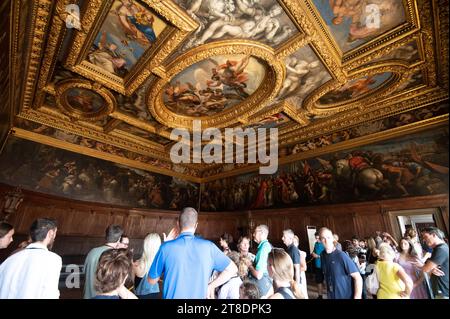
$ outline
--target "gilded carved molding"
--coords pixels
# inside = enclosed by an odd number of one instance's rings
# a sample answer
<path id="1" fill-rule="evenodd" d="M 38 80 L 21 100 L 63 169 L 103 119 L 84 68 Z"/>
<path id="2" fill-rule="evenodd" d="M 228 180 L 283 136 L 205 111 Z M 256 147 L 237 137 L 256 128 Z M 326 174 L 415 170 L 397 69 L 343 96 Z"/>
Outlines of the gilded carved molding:
<path id="1" fill-rule="evenodd" d="M 303 108 L 312 114 L 328 117 L 334 114 L 353 109 L 361 109 L 365 112 L 365 107 L 369 104 L 382 98 L 395 90 L 401 83 L 402 74 L 403 75 L 408 73 L 408 69 L 399 65 L 385 65 L 383 62 L 383 65 L 375 67 L 368 68 L 349 75 L 347 79 L 347 82 L 383 73 L 392 73 L 392 75 L 386 82 L 381 84 L 381 86 L 371 91 L 369 96 L 359 96 L 354 99 L 346 100 L 342 102 L 322 105 L 317 103 L 319 99 L 329 92 L 331 92 L 343 86 L 338 81 L 332 80 L 312 92 L 310 96 L 305 100 Z"/>
<path id="2" fill-rule="evenodd" d="M 43 51 L 43 47 L 46 37 L 47 30 L 50 23 L 51 12 L 53 5 L 52 1 L 48 0 L 44 0 L 42 1 L 34 2 L 32 17 L 32 21 L 30 27 L 31 31 L 27 40 L 30 46 L 28 68 L 23 76 L 25 80 L 24 88 L 22 98 L 22 108 L 31 107 L 35 90 L 35 85 L 38 72 L 40 68 L 40 61 Z M 25 61 L 21 61 L 22 64 Z"/>
<path id="3" fill-rule="evenodd" d="M 24 130 L 20 128 L 13 128 L 12 134 L 18 137 L 34 141 L 40 143 L 70 151 L 84 154 L 88 156 L 110 161 L 131 167 L 157 173 L 175 177 L 195 182 L 200 182 L 200 178 L 185 174 L 179 173 L 171 169 L 157 166 L 157 160 L 155 164 L 150 164 L 137 160 L 129 159 L 124 157 L 83 146 L 78 145 L 57 139 L 39 134 Z M 188 170 L 191 174 L 194 171 Z"/>
<path id="4" fill-rule="evenodd" d="M 20 113 L 19 117 L 65 131 L 101 142 L 106 143 L 132 151 L 138 153 L 161 159 L 167 160 L 168 156 L 163 152 L 164 148 L 162 145 L 156 148 L 151 144 L 142 142 L 135 140 L 131 141 L 112 135 L 103 133 L 103 131 L 90 128 L 85 124 L 87 123 L 80 122 L 62 121 L 60 116 L 51 115 L 29 109 Z"/>
<path id="5" fill-rule="evenodd" d="M 385 140 L 418 132 L 432 128 L 445 126 L 448 121 L 448 114 L 439 117 L 426 120 L 397 128 L 391 130 L 373 134 L 369 136 L 366 136 L 319 148 L 314 149 L 307 152 L 303 152 L 280 158 L 278 164 L 281 165 L 290 163 L 306 159 L 320 156 L 356 147 L 374 143 Z M 260 165 L 256 164 L 244 164 L 244 167 L 236 167 L 234 170 L 226 172 L 221 172 L 212 176 L 202 178 L 201 182 L 205 183 L 224 178 L 248 173 L 256 171 L 259 169 Z"/>
<path id="6" fill-rule="evenodd" d="M 88 51 L 92 44 L 113 3 L 113 0 L 95 0 L 93 1 L 88 1 L 87 7 L 81 21 L 83 28 L 86 32 L 75 31 L 75 35 L 69 53 L 65 62 L 65 66 L 71 70 L 85 77 L 99 82 L 107 87 L 125 95 L 130 95 L 152 74 L 152 70 L 158 67 L 164 60 L 198 25 L 189 15 L 178 7 L 167 1 L 153 2 L 155 1 L 144 1 L 148 6 L 166 19 L 168 24 L 158 38 L 157 42 L 149 48 L 133 67 L 127 75 L 123 78 L 87 61 L 86 59 Z"/>
<path id="7" fill-rule="evenodd" d="M 66 81 L 59 82 L 56 88 L 56 96 L 57 106 L 68 116 L 73 119 L 95 121 L 106 117 L 116 109 L 116 102 L 114 96 L 109 91 L 95 83 L 94 84 L 85 80 L 64 80 Z M 94 104 L 93 98 L 97 98 L 99 106 Z M 69 100 L 71 91 L 72 93 L 77 95 L 71 97 L 73 101 Z M 82 100 L 80 96 L 86 96 Z M 74 102 L 77 104 L 72 105 Z"/>
<path id="8" fill-rule="evenodd" d="M 203 128 L 212 127 L 222 128 L 233 123 L 237 117 L 245 118 L 249 117 L 265 107 L 266 103 L 274 99 L 281 87 L 285 72 L 283 62 L 276 57 L 273 49 L 267 46 L 256 42 L 246 40 L 220 41 L 212 43 L 207 46 L 200 46 L 180 56 L 168 65 L 166 67 L 165 77 L 157 79 L 150 88 L 147 94 L 147 103 L 153 116 L 160 122 L 168 127 L 192 129 L 192 120 L 201 119 Z M 172 78 L 190 66 L 196 63 L 216 56 L 237 55 L 241 54 L 258 58 L 266 64 L 266 73 L 265 78 L 256 91 L 242 102 L 216 115 L 206 116 L 199 118 L 182 115 L 173 112 L 165 106 L 163 100 L 164 88 Z"/>
<path id="9" fill-rule="evenodd" d="M 15 78 L 23 80 L 22 103 L 14 103 L 22 109 L 20 116 L 46 125 L 169 162 L 168 151 L 173 143 L 164 145 L 144 140 L 128 132 L 116 130 L 117 125 L 124 123 L 169 139 L 171 126 L 191 128 L 194 117 L 182 116 L 170 111 L 161 99 L 165 84 L 198 61 L 218 55 L 244 54 L 253 56 L 264 62 L 268 70 L 266 78 L 257 91 L 240 103 L 214 115 L 200 118 L 205 126 L 220 127 L 251 124 L 277 112 L 284 112 L 292 120 L 279 129 L 280 146 L 285 147 L 326 134 L 442 101 L 448 100 L 448 0 L 404 0 L 406 22 L 345 53 L 341 51 L 312 0 L 280 0 L 279 2 L 292 20 L 299 32 L 278 47 L 272 48 L 256 41 L 237 39 L 207 43 L 170 60 L 179 45 L 198 28 L 198 24 L 182 9 L 172 1 L 141 0 L 169 25 L 160 35 L 156 46 L 145 53 L 124 78 L 107 72 L 86 60 L 87 53 L 107 14 L 113 0 L 88 0 L 83 11 L 81 31 L 75 31 L 66 61 L 67 68 L 96 83 L 84 88 L 97 92 L 107 100 L 108 107 L 96 116 L 81 116 L 61 104 L 63 82 L 57 85 L 51 83 L 57 56 L 62 54 L 61 50 L 66 32 L 65 21 L 66 17 L 65 6 L 74 0 L 32 1 L 32 18 L 26 40 L 29 44 L 26 61 L 14 61 L 15 67 L 21 62 L 29 67 L 25 73 Z M 307 44 L 311 47 L 332 77 L 330 81 L 319 87 L 303 100 L 303 107 L 297 108 L 284 100 L 273 103 L 287 75 L 285 59 Z M 335 104 L 323 104 L 317 103 L 324 95 L 362 77 L 384 73 L 392 72 L 392 78 L 367 94 Z M 149 78 L 155 79 L 147 92 L 146 103 L 150 112 L 161 125 L 147 122 L 125 113 L 114 107 L 115 100 L 108 88 L 125 95 L 131 95 Z M 419 58 L 411 62 L 385 57 L 414 40 L 417 45 Z M 179 165 L 197 179 L 202 174 L 214 174 L 221 177 L 220 165 Z M 407 86 L 408 77 L 422 73 L 423 83 L 415 86 Z M 45 104 L 46 92 L 55 95 L 60 109 Z M 14 22 L 17 26 L 20 14 L 20 2 L 15 2 Z M 12 42 L 13 52 L 18 52 L 18 35 L 13 35 Z M 225 174 L 238 174 L 255 168 L 242 167 Z M 407 134 L 411 128 L 396 131 Z M 92 121 L 104 119 L 103 125 Z M 313 156 L 308 153 L 301 156 Z"/>

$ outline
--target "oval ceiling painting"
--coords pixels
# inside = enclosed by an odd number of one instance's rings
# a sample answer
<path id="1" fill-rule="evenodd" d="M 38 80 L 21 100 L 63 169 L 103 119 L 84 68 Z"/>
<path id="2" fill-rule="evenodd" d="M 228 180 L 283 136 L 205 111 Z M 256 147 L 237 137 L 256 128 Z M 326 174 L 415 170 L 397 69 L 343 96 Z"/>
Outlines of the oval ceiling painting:
<path id="1" fill-rule="evenodd" d="M 177 75 L 165 86 L 164 90 L 163 99 L 166 106 L 173 112 L 180 115 L 195 117 L 205 117 L 214 115 L 240 103 L 246 99 L 256 91 L 265 78 L 266 72 L 266 68 L 258 59 L 248 55 L 239 54 L 237 55 L 228 55 L 211 57 L 196 63 L 187 68 Z"/>
<path id="2" fill-rule="evenodd" d="M 345 84 L 339 88 L 332 90 L 319 98 L 318 103 L 322 105 L 336 104 L 355 99 L 360 98 L 372 92 L 388 81 L 392 75 L 391 71 L 378 74 L 366 76 L 364 76 L 350 81 Z"/>
<path id="3" fill-rule="evenodd" d="M 106 102 L 103 97 L 94 91 L 83 88 L 78 88 L 70 88 L 64 92 L 63 96 L 64 100 L 69 107 L 79 112 L 84 113 L 96 113 L 102 111 L 106 106 Z"/>

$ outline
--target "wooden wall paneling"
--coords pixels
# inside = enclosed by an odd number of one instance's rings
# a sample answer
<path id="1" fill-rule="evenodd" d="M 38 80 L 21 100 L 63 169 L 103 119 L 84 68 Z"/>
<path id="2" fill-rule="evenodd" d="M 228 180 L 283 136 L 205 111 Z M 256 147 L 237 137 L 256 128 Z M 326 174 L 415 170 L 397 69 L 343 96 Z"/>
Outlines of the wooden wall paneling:
<path id="1" fill-rule="evenodd" d="M 222 234 L 224 230 L 223 225 L 222 223 L 216 220 L 210 220 L 209 218 L 205 217 L 203 218 L 199 218 L 197 230 L 197 233 L 201 236 L 205 238 L 216 239 Z M 214 229 L 215 231 L 216 234 L 214 234 Z"/>
<path id="2" fill-rule="evenodd" d="M 304 222 L 308 219 L 304 217 L 306 216 L 295 214 L 289 214 L 286 219 L 287 228 L 289 228 L 293 230 L 295 234 L 299 237 L 300 245 L 300 246 L 304 251 L 303 247 L 304 248 L 302 244 L 303 242 L 307 241 L 306 223 Z"/>
<path id="3" fill-rule="evenodd" d="M 440 205 L 439 210 L 442 216 L 444 224 L 445 224 L 445 230 L 448 237 L 449 233 L 449 211 L 448 206 L 441 206 Z"/>
<path id="4" fill-rule="evenodd" d="M 352 214 L 342 214 L 338 215 L 334 215 L 333 217 L 333 221 L 334 227 L 330 229 L 339 236 L 341 243 L 345 239 L 351 239 L 355 234 L 355 230 L 353 222 L 353 218 Z"/>
<path id="5" fill-rule="evenodd" d="M 273 244 L 277 244 L 279 246 L 283 244 L 281 239 L 282 237 L 282 233 L 285 228 L 285 216 L 283 216 L 281 212 L 276 212 L 275 214 L 269 217 L 269 221 L 268 225 L 269 229 L 269 239 L 271 240 Z"/>
<path id="6" fill-rule="evenodd" d="M 109 224 L 113 224 L 120 225 L 123 227 L 125 227 L 126 221 L 126 215 L 122 212 L 117 212 L 115 213 L 112 209 L 109 214 L 110 214 L 110 220 Z"/>
<path id="7" fill-rule="evenodd" d="M 25 218 L 21 219 L 21 224 L 19 227 L 18 231 L 21 232 L 28 234 L 29 233 L 29 229 L 34 220 L 38 218 L 44 217 L 48 217 L 49 215 L 49 208 L 47 205 L 43 206 L 37 206 L 26 205 L 23 212 Z"/>
<path id="8" fill-rule="evenodd" d="M 140 236 L 139 234 L 138 238 L 144 238 L 147 234 L 152 233 L 159 233 L 161 236 L 163 231 L 167 233 L 167 230 L 162 231 L 159 229 L 157 229 L 160 224 L 160 216 L 148 215 L 144 215 L 143 214 L 141 223 L 142 223 L 140 231 L 141 231 Z"/>
<path id="9" fill-rule="evenodd" d="M 169 234 L 170 230 L 177 225 L 178 215 L 172 216 L 174 215 L 168 216 L 163 215 L 165 214 L 161 214 L 158 221 L 155 226 L 156 226 L 154 230 L 153 231 L 149 230 L 146 232 L 155 232 L 160 234 L 164 233 Z M 148 217 L 154 219 L 155 219 L 154 215 L 153 217 Z"/>
<path id="10" fill-rule="evenodd" d="M 246 231 L 251 218 L 254 225 L 265 224 L 269 226 L 269 239 L 277 245 L 282 245 L 281 238 L 283 229 L 290 228 L 300 237 L 300 244 L 304 250 L 307 243 L 306 226 L 328 227 L 340 235 L 341 241 L 348 239 L 355 234 L 360 237 L 371 236 L 378 230 L 392 232 L 392 222 L 389 216 L 390 211 L 427 208 L 438 209 L 439 216 L 446 228 L 448 234 L 449 221 L 448 214 L 448 194 L 436 195 L 369 202 L 291 208 L 234 212 L 200 212 L 198 232 L 206 238 L 216 241 L 223 232 L 230 232 L 237 241 L 241 231 Z M 84 202 L 23 190 L 25 198 L 18 211 L 10 217 L 10 222 L 15 226 L 17 238 L 26 236 L 33 221 L 40 217 L 55 217 L 60 224 L 55 248 L 61 255 L 84 254 L 94 247 L 104 243 L 104 233 L 107 226 L 113 223 L 123 225 L 130 238 L 133 247 L 141 247 L 143 239 L 147 233 L 155 232 L 161 235 L 170 231 L 176 224 L 179 215 L 178 211 L 169 211 L 118 207 L 96 203 Z M 0 193 L 5 193 L 13 188 L 2 184 L 0 188 Z M 11 246 L 17 246 L 16 240 Z"/>
<path id="11" fill-rule="evenodd" d="M 310 226 L 316 226 L 317 230 L 324 226 L 328 226 L 326 223 L 325 219 L 323 215 L 314 214 L 310 214 Z"/>
<path id="12" fill-rule="evenodd" d="M 89 236 L 100 237 L 105 238 L 105 231 L 108 226 L 112 224 L 117 224 L 121 225 L 121 223 L 115 223 L 111 220 L 111 216 L 109 212 L 102 210 L 90 210 L 90 222 L 86 228 L 85 233 Z"/>
<path id="13" fill-rule="evenodd" d="M 372 237 L 375 233 L 377 231 L 384 231 L 383 220 L 382 216 L 379 212 L 375 214 L 366 214 L 362 215 L 358 214 L 356 216 L 357 223 L 359 226 L 359 230 L 356 234 L 360 237 L 358 238 Z"/>
<path id="14" fill-rule="evenodd" d="M 354 230 L 355 230 L 354 233 L 359 238 L 363 238 L 362 234 L 363 232 L 363 230 L 361 226 L 360 219 L 359 220 L 358 215 L 356 212 L 352 212 L 351 217 L 352 215 L 352 219 Z"/>
<path id="15" fill-rule="evenodd" d="M 93 233 L 90 229 L 95 226 L 96 220 L 96 213 L 92 210 L 88 211 L 76 208 L 71 209 L 72 219 L 72 223 L 70 227 L 65 234 L 73 236 L 88 236 Z M 95 231 L 99 231 L 98 227 Z M 104 228 L 102 233 L 104 234 Z"/>
<path id="16" fill-rule="evenodd" d="M 143 215 L 130 213 L 127 217 L 125 228 L 125 232 L 129 237 L 130 238 L 141 238 L 145 235 L 142 229 L 143 223 L 142 224 L 143 219 Z"/>

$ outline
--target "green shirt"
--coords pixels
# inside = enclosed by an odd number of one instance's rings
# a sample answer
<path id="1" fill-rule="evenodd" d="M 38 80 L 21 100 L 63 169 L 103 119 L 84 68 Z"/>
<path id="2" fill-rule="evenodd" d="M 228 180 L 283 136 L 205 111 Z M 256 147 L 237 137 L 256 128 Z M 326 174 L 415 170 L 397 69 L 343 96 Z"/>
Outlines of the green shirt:
<path id="1" fill-rule="evenodd" d="M 267 266 L 268 256 L 272 249 L 272 247 L 270 243 L 269 243 L 267 239 L 264 239 L 258 246 L 258 248 L 254 262 L 255 264 L 255 269 L 258 271 L 262 271 L 263 273 L 268 275 L 268 271 Z"/>
<path id="2" fill-rule="evenodd" d="M 100 257 L 104 251 L 111 249 L 111 247 L 105 245 L 99 247 L 93 248 L 88 254 L 85 261 L 84 266 L 85 277 L 84 294 L 83 299 L 91 299 L 97 295 L 96 289 L 95 291 L 94 285 L 98 263 Z"/>

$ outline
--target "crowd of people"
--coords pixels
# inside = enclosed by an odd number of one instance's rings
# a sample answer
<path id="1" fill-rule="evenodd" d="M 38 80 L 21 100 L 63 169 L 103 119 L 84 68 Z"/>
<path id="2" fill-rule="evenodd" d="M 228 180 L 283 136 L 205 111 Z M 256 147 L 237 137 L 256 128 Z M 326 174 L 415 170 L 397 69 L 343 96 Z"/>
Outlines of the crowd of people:
<path id="1" fill-rule="evenodd" d="M 377 232 L 374 237 L 360 239 L 355 236 L 340 243 L 339 236 L 325 226 L 315 233 L 316 241 L 311 254 L 298 249 L 299 239 L 291 229 L 285 229 L 280 235 L 285 248 L 274 247 L 268 240 L 269 226 L 261 224 L 254 229 L 252 237 L 242 236 L 235 246 L 232 235 L 226 233 L 221 236 L 218 245 L 196 234 L 198 223 L 198 212 L 189 206 L 181 211 L 177 225 L 167 234 L 150 233 L 144 238 L 141 257 L 133 261 L 133 249 L 129 248 L 130 240 L 120 225 L 109 225 L 105 233 L 105 244 L 92 249 L 85 258 L 83 298 L 90 299 L 308 299 L 308 291 L 305 273 L 310 262 L 315 274 L 314 278 L 317 285 L 317 298 L 322 300 L 325 292 L 328 299 L 448 299 L 449 270 L 448 263 L 449 256 L 448 245 L 442 231 L 435 227 L 422 228 L 419 235 L 413 228 L 409 228 L 398 242 L 387 232 Z M 62 258 L 51 250 L 57 234 L 57 222 L 49 218 L 39 218 L 30 226 L 29 239 L 9 256 L 0 266 L 0 298 L 30 299 L 35 298 L 60 298 L 58 285 L 62 266 Z M 6 248 L 13 241 L 14 227 L 6 222 L 0 222 L 0 249 Z M 254 255 L 250 250 L 252 240 L 258 245 Z"/>

